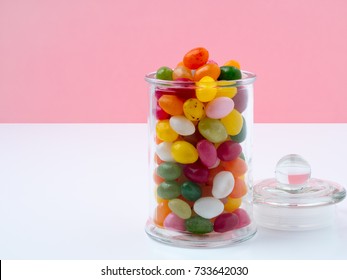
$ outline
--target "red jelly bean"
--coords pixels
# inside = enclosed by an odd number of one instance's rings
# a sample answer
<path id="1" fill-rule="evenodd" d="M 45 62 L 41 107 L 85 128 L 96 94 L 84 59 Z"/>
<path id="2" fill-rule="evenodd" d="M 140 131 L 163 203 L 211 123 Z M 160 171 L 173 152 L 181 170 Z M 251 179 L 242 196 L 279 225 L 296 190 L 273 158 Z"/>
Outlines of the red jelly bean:
<path id="1" fill-rule="evenodd" d="M 238 229 L 249 225 L 250 223 L 250 219 L 247 213 L 244 209 L 240 208 L 239 208 L 232 212 L 238 216 L 238 221 L 239 221 L 235 229 Z"/>
<path id="2" fill-rule="evenodd" d="M 226 141 L 219 145 L 219 146 L 217 149 L 217 154 L 219 159 L 223 161 L 230 161 L 235 159 L 239 156 L 242 151 L 242 148 L 240 144 L 232 141 Z"/>
<path id="3" fill-rule="evenodd" d="M 183 59 L 183 62 L 186 67 L 190 69 L 196 69 L 200 67 L 205 64 L 208 61 L 209 55 L 208 51 L 204 48 L 201 47 L 190 50 L 188 53 L 186 53 Z"/>
<path id="4" fill-rule="evenodd" d="M 201 164 L 197 162 L 196 163 L 190 164 L 185 165 L 183 171 L 185 176 L 190 180 L 197 183 L 205 183 L 208 181 L 209 171 L 208 169 Z"/>
<path id="5" fill-rule="evenodd" d="M 225 213 L 220 215 L 215 219 L 214 224 L 214 231 L 222 233 L 225 232 L 232 230 L 238 226 L 239 222 L 239 218 L 236 214 L 232 213 Z"/>
<path id="6" fill-rule="evenodd" d="M 217 157 L 217 152 L 215 147 L 213 143 L 212 143 L 207 140 L 202 140 L 198 142 L 196 147 L 198 151 L 199 156 L 201 163 L 207 167 L 211 167 L 216 163 Z"/>

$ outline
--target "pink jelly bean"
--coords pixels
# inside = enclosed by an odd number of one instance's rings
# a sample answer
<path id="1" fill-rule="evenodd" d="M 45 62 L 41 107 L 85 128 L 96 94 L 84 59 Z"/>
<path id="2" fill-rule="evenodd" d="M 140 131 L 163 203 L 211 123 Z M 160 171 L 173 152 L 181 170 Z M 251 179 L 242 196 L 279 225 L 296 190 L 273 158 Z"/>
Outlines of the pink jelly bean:
<path id="1" fill-rule="evenodd" d="M 199 162 L 195 162 L 197 163 L 189 164 L 185 165 L 183 169 L 184 175 L 190 180 L 197 183 L 206 183 L 208 180 L 209 174 L 209 170 Z"/>
<path id="2" fill-rule="evenodd" d="M 175 214 L 174 213 L 169 213 L 165 219 L 163 224 L 165 228 L 175 230 L 181 231 L 185 231 L 185 220 L 179 217 Z"/>
<path id="3" fill-rule="evenodd" d="M 237 215 L 233 213 L 223 213 L 216 218 L 214 222 L 214 231 L 217 232 L 223 233 L 234 229 L 238 226 L 239 222 L 239 219 Z"/>
<path id="4" fill-rule="evenodd" d="M 225 97 L 218 97 L 209 102 L 206 107 L 206 115 L 210 118 L 216 119 L 220 119 L 225 117 L 233 110 L 234 106 L 234 102 L 231 98 Z"/>
<path id="5" fill-rule="evenodd" d="M 234 105 L 234 109 L 235 109 L 240 113 L 245 112 L 243 111 L 247 108 L 248 100 L 248 93 L 246 88 L 242 86 L 240 86 L 237 91 L 237 93 L 234 98 L 233 96 Z"/>
<path id="6" fill-rule="evenodd" d="M 237 208 L 233 213 L 237 215 L 239 221 L 236 227 L 234 228 L 236 229 L 240 228 L 245 227 L 250 224 L 250 219 L 247 213 L 244 209 L 240 208 Z"/>
<path id="7" fill-rule="evenodd" d="M 240 144 L 232 141 L 226 141 L 219 145 L 219 146 L 217 149 L 217 154 L 219 159 L 223 161 L 231 161 L 235 159 L 241 154 L 242 150 L 242 148 Z"/>
<path id="8" fill-rule="evenodd" d="M 212 143 L 207 140 L 202 140 L 197 143 L 196 147 L 198 151 L 199 157 L 202 164 L 209 168 L 210 167 L 211 167 L 216 163 L 217 159 L 217 152 L 215 147 L 213 143 Z"/>

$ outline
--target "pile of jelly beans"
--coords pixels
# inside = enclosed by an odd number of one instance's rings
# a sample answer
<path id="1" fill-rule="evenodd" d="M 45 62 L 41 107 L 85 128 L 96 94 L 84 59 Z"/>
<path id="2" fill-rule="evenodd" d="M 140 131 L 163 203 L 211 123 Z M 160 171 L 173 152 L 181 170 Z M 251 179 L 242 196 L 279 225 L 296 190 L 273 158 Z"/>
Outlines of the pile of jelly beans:
<path id="1" fill-rule="evenodd" d="M 242 78 L 239 62 L 231 60 L 220 67 L 217 63 L 209 59 L 209 52 L 204 48 L 197 48 L 188 52 L 176 68 L 162 67 L 157 70 L 155 79 L 171 81 L 187 81 L 186 86 L 184 82 L 176 86 L 157 85 L 154 93 L 155 139 L 156 144 L 155 155 L 155 168 L 154 172 L 155 192 L 157 204 L 153 218 L 154 222 L 157 226 L 176 231 L 181 231 L 196 234 L 204 234 L 212 232 L 221 233 L 242 228 L 250 224 L 250 219 L 245 210 L 241 208 L 242 198 L 247 192 L 247 186 L 244 179 L 247 170 L 247 166 L 240 143 L 246 139 L 246 123 L 242 113 L 247 108 L 247 90 L 242 87 L 233 87 L 234 81 Z"/>

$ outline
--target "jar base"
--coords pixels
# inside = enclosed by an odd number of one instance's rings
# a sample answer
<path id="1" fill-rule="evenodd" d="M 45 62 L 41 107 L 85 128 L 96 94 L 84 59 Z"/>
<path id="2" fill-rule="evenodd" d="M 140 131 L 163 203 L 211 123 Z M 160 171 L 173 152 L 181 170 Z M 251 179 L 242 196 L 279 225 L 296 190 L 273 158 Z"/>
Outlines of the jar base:
<path id="1" fill-rule="evenodd" d="M 254 223 L 242 228 L 228 232 L 220 234 L 221 233 L 211 233 L 203 235 L 190 234 L 190 233 L 174 231 L 158 227 L 152 223 L 153 222 L 149 219 L 146 224 L 145 230 L 148 236 L 155 240 L 159 242 L 178 247 L 191 248 L 213 248 L 226 246 L 243 242 L 251 238 L 255 235 L 256 231 L 256 227 Z"/>

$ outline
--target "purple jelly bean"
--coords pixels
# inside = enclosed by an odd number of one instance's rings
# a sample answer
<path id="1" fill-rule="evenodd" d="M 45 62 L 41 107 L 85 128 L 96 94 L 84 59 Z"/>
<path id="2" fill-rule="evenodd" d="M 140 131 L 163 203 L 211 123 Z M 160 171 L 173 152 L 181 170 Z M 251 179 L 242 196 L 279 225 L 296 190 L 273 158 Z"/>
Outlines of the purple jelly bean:
<path id="1" fill-rule="evenodd" d="M 221 233 L 229 231 L 234 229 L 238 226 L 239 222 L 239 219 L 237 215 L 233 213 L 223 213 L 216 218 L 214 222 L 214 231 L 217 232 Z"/>
<path id="2" fill-rule="evenodd" d="M 183 169 L 184 175 L 190 180 L 197 183 L 206 183 L 208 180 L 209 174 L 209 170 L 200 163 L 199 162 L 195 162 L 197 163 L 189 164 L 185 165 Z"/>
<path id="3" fill-rule="evenodd" d="M 242 150 L 241 144 L 228 140 L 219 145 L 219 146 L 217 149 L 217 154 L 219 159 L 223 161 L 231 161 L 235 159 L 241 154 Z"/>
<path id="4" fill-rule="evenodd" d="M 198 142 L 196 146 L 199 156 L 201 163 L 207 167 L 211 167 L 212 166 L 216 163 L 217 159 L 217 152 L 215 147 L 213 143 L 212 143 L 207 140 L 202 140 Z"/>
<path id="5" fill-rule="evenodd" d="M 248 100 L 248 95 L 247 88 L 245 87 L 240 86 L 237 90 L 237 93 L 234 98 L 233 96 L 234 105 L 234 109 L 241 113 L 247 108 Z"/>

